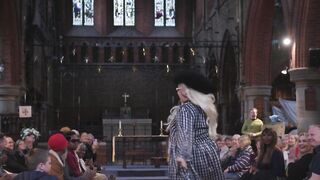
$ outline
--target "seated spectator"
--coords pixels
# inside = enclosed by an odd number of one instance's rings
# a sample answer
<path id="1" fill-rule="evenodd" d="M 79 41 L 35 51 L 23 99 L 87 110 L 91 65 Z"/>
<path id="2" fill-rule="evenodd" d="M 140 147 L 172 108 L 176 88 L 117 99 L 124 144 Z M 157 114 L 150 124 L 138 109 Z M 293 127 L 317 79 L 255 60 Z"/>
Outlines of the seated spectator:
<path id="1" fill-rule="evenodd" d="M 59 180 L 63 180 L 66 178 L 64 178 L 66 174 L 64 169 L 65 165 L 65 158 L 66 160 L 68 142 L 62 134 L 58 133 L 51 136 L 50 137 L 48 141 L 49 150 L 49 154 L 51 159 L 51 165 L 52 165 L 50 170 L 49 173 L 51 175 L 58 177 Z"/>
<path id="2" fill-rule="evenodd" d="M 288 136 L 289 138 L 288 134 L 286 134 L 281 137 L 279 137 L 277 141 L 277 145 L 276 146 L 282 151 L 284 159 L 285 165 L 285 167 L 287 167 L 289 163 L 289 155 L 288 140 Z"/>
<path id="3" fill-rule="evenodd" d="M 284 162 L 283 153 L 276 147 L 277 141 L 277 134 L 274 130 L 267 128 L 265 129 L 264 129 L 261 136 L 260 147 L 259 155 L 258 155 L 255 173 L 253 177 L 254 180 L 272 180 L 278 178 L 284 178 L 285 176 L 285 166 Z"/>
<path id="4" fill-rule="evenodd" d="M 88 169 L 93 169 L 96 168 L 92 165 L 94 164 L 86 164 L 83 159 L 84 156 L 86 151 L 87 146 L 83 143 L 80 143 L 76 151 L 77 155 L 79 159 L 79 164 L 81 172 L 81 173 L 85 173 Z M 99 173 L 98 173 L 97 172 L 93 179 L 96 180 L 104 180 L 108 178 L 103 174 Z"/>
<path id="5" fill-rule="evenodd" d="M 307 177 L 307 173 L 309 170 L 309 165 L 312 159 L 313 155 L 313 148 L 309 142 L 307 133 L 306 133 L 299 135 L 299 141 L 298 145 L 300 149 L 300 159 L 299 159 L 294 162 L 289 164 L 288 167 L 288 180 L 301 180 Z"/>
<path id="6" fill-rule="evenodd" d="M 3 178 L 8 175 L 4 170 L 3 167 L 4 164 L 7 160 L 7 156 L 5 152 L 4 154 L 5 144 L 5 138 L 4 134 L 0 132 L 0 179 Z"/>
<path id="7" fill-rule="evenodd" d="M 253 163 L 254 155 L 254 153 L 250 144 L 251 144 L 251 141 L 249 136 L 248 135 L 244 135 L 239 138 L 239 142 L 240 152 L 236 155 L 234 163 L 230 165 L 226 168 L 224 172 L 225 174 L 225 178 L 228 179 L 240 179 L 244 173 L 248 172 L 248 171 Z"/>
<path id="8" fill-rule="evenodd" d="M 51 167 L 51 159 L 47 150 L 45 150 L 34 148 L 30 153 L 30 154 L 27 159 L 28 164 L 28 168 L 32 171 L 25 171 L 17 175 L 14 179 L 17 180 L 57 180 L 57 177 L 49 175 L 48 172 L 50 171 Z"/>
<path id="9" fill-rule="evenodd" d="M 51 158 L 52 164 L 51 170 L 50 170 L 49 174 L 52 175 L 57 176 L 59 180 L 70 179 L 71 179 L 69 172 L 69 168 L 67 163 L 65 163 L 66 158 L 67 154 L 68 141 L 66 139 L 61 133 L 58 133 L 51 136 L 48 141 L 48 145 L 50 149 L 49 153 Z M 95 175 L 95 171 L 87 171 L 84 175 L 73 179 L 93 179 L 91 178 Z"/>
<path id="10" fill-rule="evenodd" d="M 312 124 L 314 125 L 310 125 L 308 132 L 309 141 L 310 143 L 314 148 L 314 155 L 310 164 L 310 174 L 311 172 L 310 179 L 308 180 L 319 180 L 320 178 L 320 164 L 319 166 L 320 158 L 320 124 Z"/>
<path id="11" fill-rule="evenodd" d="M 220 151 L 220 156 L 219 154 L 220 160 L 228 153 L 229 149 L 226 145 L 224 139 L 224 138 L 225 137 L 221 136 L 219 137 L 215 140 Z"/>
<path id="12" fill-rule="evenodd" d="M 24 153 L 28 154 L 30 150 L 31 150 L 36 147 L 37 141 L 36 141 L 40 136 L 40 134 L 36 129 L 32 128 L 25 128 L 21 130 L 20 135 L 21 139 L 25 142 L 26 148 L 26 152 Z"/>
<path id="13" fill-rule="evenodd" d="M 15 154 L 14 146 L 14 142 L 12 138 L 8 136 L 5 136 L 5 148 L 4 153 L 6 153 L 7 157 L 7 161 L 5 162 L 4 169 L 9 172 L 12 173 L 19 173 L 28 170 L 26 164 L 22 162 L 18 161 L 18 160 Z"/>
<path id="14" fill-rule="evenodd" d="M 24 165 L 27 166 L 26 163 L 26 158 L 25 154 L 26 146 L 23 140 L 19 139 L 18 139 L 15 144 L 15 154 L 16 158 L 19 163 Z"/>
<path id="15" fill-rule="evenodd" d="M 228 136 L 225 137 L 225 142 L 226 146 L 230 149 L 231 148 L 233 144 L 232 143 L 232 137 Z"/>
<path id="16" fill-rule="evenodd" d="M 80 170 L 80 166 L 78 158 L 75 152 L 80 142 L 80 140 L 78 136 L 72 131 L 70 131 L 66 133 L 66 138 L 68 141 L 68 150 L 67 157 L 66 161 L 69 167 L 69 171 L 70 175 L 74 177 L 78 177 L 82 175 L 82 174 Z"/>
<path id="17" fill-rule="evenodd" d="M 299 158 L 299 149 L 297 144 L 298 142 L 298 136 L 290 134 L 288 136 L 288 164 L 295 161 L 295 160 Z"/>
<path id="18" fill-rule="evenodd" d="M 84 138 L 82 142 L 87 146 L 86 152 L 84 157 L 82 158 L 86 161 L 91 161 L 91 163 L 94 163 L 96 161 L 96 157 L 97 155 L 95 151 L 97 150 L 97 148 L 95 140 L 93 135 L 91 134 L 87 134 L 85 138 Z M 93 143 L 95 142 L 95 144 Z"/>
<path id="19" fill-rule="evenodd" d="M 232 145 L 228 152 L 222 159 L 221 161 L 222 169 L 224 170 L 230 165 L 234 163 L 236 155 L 239 153 L 239 141 L 240 135 L 236 134 L 232 136 Z"/>

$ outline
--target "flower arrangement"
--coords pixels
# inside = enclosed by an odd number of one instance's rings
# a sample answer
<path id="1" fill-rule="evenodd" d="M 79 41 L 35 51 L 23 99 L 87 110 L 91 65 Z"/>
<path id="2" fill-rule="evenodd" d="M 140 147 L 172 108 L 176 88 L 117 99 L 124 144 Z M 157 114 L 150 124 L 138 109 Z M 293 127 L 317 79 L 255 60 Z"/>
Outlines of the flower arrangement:
<path id="1" fill-rule="evenodd" d="M 23 128 L 20 133 L 20 135 L 21 139 L 22 139 L 24 140 L 27 136 L 32 135 L 36 136 L 35 137 L 35 139 L 37 139 L 41 136 L 39 132 L 40 131 L 35 130 L 37 129 L 31 128 Z"/>

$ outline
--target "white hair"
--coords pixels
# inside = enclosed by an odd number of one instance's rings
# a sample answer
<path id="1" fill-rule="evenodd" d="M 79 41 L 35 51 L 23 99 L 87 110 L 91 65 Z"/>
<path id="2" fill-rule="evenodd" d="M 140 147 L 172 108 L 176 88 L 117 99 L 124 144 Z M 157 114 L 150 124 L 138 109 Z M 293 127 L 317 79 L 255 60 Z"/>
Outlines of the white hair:
<path id="1" fill-rule="evenodd" d="M 216 128 L 217 130 L 217 119 L 218 115 L 217 110 L 214 104 L 215 100 L 215 98 L 213 94 L 204 94 L 191 88 L 189 88 L 183 84 L 186 88 L 186 94 L 190 101 L 196 105 L 200 106 L 207 116 L 207 123 L 209 127 L 209 135 L 212 139 L 213 138 L 217 135 Z"/>

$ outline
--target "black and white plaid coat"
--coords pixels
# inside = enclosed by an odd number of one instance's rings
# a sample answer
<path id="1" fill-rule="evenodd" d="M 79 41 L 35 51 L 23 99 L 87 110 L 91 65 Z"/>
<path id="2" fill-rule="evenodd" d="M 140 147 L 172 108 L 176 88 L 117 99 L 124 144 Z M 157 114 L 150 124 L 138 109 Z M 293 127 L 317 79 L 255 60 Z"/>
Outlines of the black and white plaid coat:
<path id="1" fill-rule="evenodd" d="M 217 146 L 215 142 L 209 138 L 208 127 L 206 120 L 206 116 L 203 110 L 198 106 L 190 102 L 181 105 L 175 118 L 175 122 L 170 129 L 169 148 L 169 175 L 170 179 L 177 180 L 193 179 L 196 180 L 223 180 L 224 176 L 221 168 L 221 164 L 219 159 L 219 155 Z M 176 160 L 177 157 L 181 157 L 186 160 L 188 165 L 188 169 L 186 171 L 177 165 Z"/>

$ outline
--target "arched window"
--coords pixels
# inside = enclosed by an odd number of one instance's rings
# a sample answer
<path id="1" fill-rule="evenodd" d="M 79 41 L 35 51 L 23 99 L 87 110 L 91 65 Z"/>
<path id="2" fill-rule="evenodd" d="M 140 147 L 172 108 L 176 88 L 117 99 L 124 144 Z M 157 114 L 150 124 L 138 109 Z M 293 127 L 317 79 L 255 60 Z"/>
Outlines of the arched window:
<path id="1" fill-rule="evenodd" d="M 154 5 L 154 9 L 155 19 L 154 17 L 155 22 L 155 26 L 175 26 L 175 0 L 155 0 Z"/>
<path id="2" fill-rule="evenodd" d="M 114 26 L 134 26 L 135 24 L 135 0 L 114 0 L 113 2 L 114 16 L 113 21 L 114 19 Z"/>
<path id="3" fill-rule="evenodd" d="M 94 0 L 73 0 L 73 25 L 78 26 L 93 26 L 94 24 Z"/>

